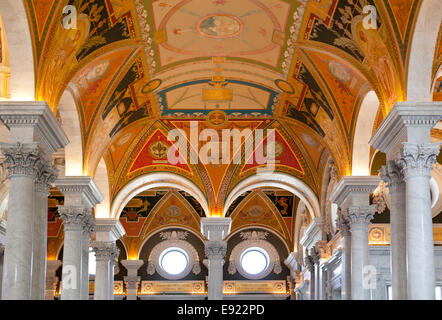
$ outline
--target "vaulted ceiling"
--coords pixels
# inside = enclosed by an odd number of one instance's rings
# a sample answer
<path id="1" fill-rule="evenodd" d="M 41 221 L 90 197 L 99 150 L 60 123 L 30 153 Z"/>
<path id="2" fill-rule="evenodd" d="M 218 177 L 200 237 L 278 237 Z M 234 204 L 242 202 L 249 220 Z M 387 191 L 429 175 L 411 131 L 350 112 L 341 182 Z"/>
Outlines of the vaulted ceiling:
<path id="1" fill-rule="evenodd" d="M 38 99 L 47 101 L 54 112 L 64 91 L 69 89 L 75 98 L 81 124 L 85 172 L 93 175 L 101 158 L 106 158 L 112 198 L 129 181 L 146 172 L 170 171 L 191 179 L 199 186 L 211 204 L 219 206 L 236 183 L 253 173 L 257 166 L 235 165 L 171 165 L 164 162 L 164 156 L 152 152 L 154 144 L 168 148 L 167 132 L 175 127 L 189 131 L 189 120 L 199 120 L 200 129 L 274 128 L 277 132 L 277 140 L 283 150 L 276 169 L 302 179 L 319 197 L 321 174 L 328 156 L 335 158 L 341 176 L 351 172 L 351 155 L 355 126 L 359 108 L 366 93 L 371 90 L 375 91 L 381 103 L 377 117 L 378 124 L 396 101 L 404 100 L 406 96 L 405 81 L 411 37 L 421 0 L 321 0 L 315 1 L 287 0 L 25 0 L 33 36 Z M 364 9 L 369 4 L 377 7 L 377 29 L 363 29 Z M 73 5 L 77 11 L 77 29 L 65 29 L 63 7 Z"/>

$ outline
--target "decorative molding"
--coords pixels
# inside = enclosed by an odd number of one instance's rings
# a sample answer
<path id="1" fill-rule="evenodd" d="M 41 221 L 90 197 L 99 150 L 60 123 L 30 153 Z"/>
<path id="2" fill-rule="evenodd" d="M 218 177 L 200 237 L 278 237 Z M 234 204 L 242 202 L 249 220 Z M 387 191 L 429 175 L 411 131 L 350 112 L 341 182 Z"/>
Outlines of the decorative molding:
<path id="1" fill-rule="evenodd" d="M 14 101 L 0 101 L 0 118 L 7 128 L 11 130 L 18 130 L 22 128 L 24 129 L 22 137 L 26 139 L 25 135 L 33 134 L 31 135 L 37 138 L 42 145 L 51 153 L 55 152 L 59 149 L 64 148 L 69 142 L 68 138 L 61 128 L 54 115 L 45 102 L 37 101 L 28 101 L 24 102 Z M 32 132 L 28 130 L 31 126 Z"/>
<path id="2" fill-rule="evenodd" d="M 209 260 L 220 260 L 224 258 L 226 254 L 227 246 L 227 242 L 225 241 L 206 241 L 205 246 L 205 253 L 206 255 Z"/>
<path id="3" fill-rule="evenodd" d="M 240 238 L 243 240 L 266 240 L 267 237 L 269 233 L 266 231 L 248 231 L 244 232 L 240 232 Z"/>
<path id="4" fill-rule="evenodd" d="M 160 234 L 159 235 L 162 240 L 186 240 L 187 237 L 189 233 L 187 232 L 189 231 L 168 231 L 164 232 L 160 232 Z"/>
<path id="5" fill-rule="evenodd" d="M 420 127 L 429 131 L 438 123 L 442 116 L 442 104 L 439 102 L 398 102 L 389 113 L 383 121 L 380 126 L 368 143 L 374 148 L 386 153 L 396 148 L 400 147 L 400 143 L 408 140 L 408 129 L 413 128 Z"/>
<path id="6" fill-rule="evenodd" d="M 102 202 L 104 198 L 92 178 L 88 176 L 82 176 L 74 177 L 68 176 L 70 177 L 61 177 L 54 182 L 59 191 L 65 195 L 81 195 L 82 199 L 86 201 L 85 205 L 91 206 L 91 208 Z"/>
<path id="7" fill-rule="evenodd" d="M 363 195 L 367 195 L 367 204 L 369 195 L 378 187 L 380 180 L 379 176 L 344 176 L 339 183 L 335 190 L 331 195 L 330 199 L 339 206 L 342 207 L 349 197 L 356 194 Z"/>
<path id="8" fill-rule="evenodd" d="M 230 232 L 231 225 L 232 221 L 231 218 L 215 218 L 201 218 L 201 232 L 207 239 L 215 241 L 220 241 L 224 239 Z"/>
<path id="9" fill-rule="evenodd" d="M 114 219 L 95 219 L 95 225 L 94 230 L 98 239 L 96 240 L 115 241 L 119 239 L 124 236 L 126 232 L 124 228 L 118 220 Z"/>
<path id="10" fill-rule="evenodd" d="M 371 205 L 367 206 L 352 206 L 346 209 L 344 213 L 345 218 L 348 222 L 351 232 L 356 228 L 363 227 L 368 228 L 373 217 L 376 211 L 376 205 Z"/>
<path id="11" fill-rule="evenodd" d="M 387 206 L 387 202 L 388 190 L 386 187 L 386 183 L 383 181 L 381 181 L 378 187 L 372 192 L 373 196 L 372 203 L 376 205 L 376 213 L 380 214 L 386 210 Z"/>

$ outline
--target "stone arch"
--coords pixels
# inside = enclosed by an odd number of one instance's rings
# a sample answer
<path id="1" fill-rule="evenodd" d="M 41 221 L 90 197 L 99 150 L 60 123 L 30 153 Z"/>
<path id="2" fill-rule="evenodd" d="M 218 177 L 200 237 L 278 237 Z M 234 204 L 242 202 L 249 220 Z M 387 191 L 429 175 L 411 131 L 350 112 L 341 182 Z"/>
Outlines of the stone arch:
<path id="1" fill-rule="evenodd" d="M 206 215 L 209 216 L 209 208 L 207 200 L 201 190 L 191 181 L 179 175 L 162 171 L 161 173 L 151 173 L 140 176 L 136 178 L 124 186 L 119 192 L 113 201 L 111 208 L 111 218 L 117 219 L 127 203 L 135 196 L 141 192 L 144 191 L 155 188 L 175 188 L 186 192 L 196 199 L 202 207 Z"/>
<path id="2" fill-rule="evenodd" d="M 228 195 L 224 203 L 224 207 L 223 216 L 225 216 L 230 205 L 243 193 L 251 190 L 263 187 L 273 187 L 282 189 L 290 192 L 299 197 L 306 205 L 313 218 L 320 215 L 320 208 L 317 196 L 314 193 L 304 182 L 293 176 L 282 173 L 264 173 L 257 175 L 253 175 L 238 183 Z"/>

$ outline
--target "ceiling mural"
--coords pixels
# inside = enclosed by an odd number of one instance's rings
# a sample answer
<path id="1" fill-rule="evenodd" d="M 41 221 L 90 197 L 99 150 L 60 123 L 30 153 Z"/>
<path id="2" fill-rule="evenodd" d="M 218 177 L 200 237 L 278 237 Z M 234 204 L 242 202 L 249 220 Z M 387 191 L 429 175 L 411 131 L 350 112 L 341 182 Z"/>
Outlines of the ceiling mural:
<path id="1" fill-rule="evenodd" d="M 260 165 L 247 162 L 246 146 L 252 155 L 263 153 L 266 143 L 265 139 L 259 145 L 242 143 L 239 150 L 230 149 L 231 159 L 225 163 L 189 163 L 189 155 L 178 155 L 188 163 L 169 164 L 166 155 L 175 143 L 167 139 L 169 130 L 180 129 L 189 137 L 191 120 L 198 123 L 198 135 L 205 129 L 214 129 L 220 137 L 223 130 L 276 129 L 276 171 L 290 174 L 300 179 L 320 198 L 322 163 L 327 156 L 341 160 L 336 162 L 340 176 L 351 173 L 351 155 L 356 121 L 363 98 L 370 89 L 375 91 L 381 103 L 375 123 L 380 122 L 395 102 L 406 97 L 405 79 L 412 34 L 421 0 L 243 0 L 23 0 L 27 9 L 32 33 L 36 68 L 36 99 L 46 101 L 55 113 L 60 98 L 66 88 L 72 92 L 78 109 L 82 132 L 84 173 L 93 176 L 100 160 L 104 157 L 108 171 L 111 200 L 128 183 L 140 176 L 153 172 L 172 172 L 192 181 L 206 197 L 211 210 L 220 211 L 227 195 L 241 180 L 255 174 Z M 73 5 L 77 11 L 77 29 L 64 29 L 63 22 L 67 15 L 62 9 L 67 5 Z M 374 5 L 377 13 L 374 28 L 364 28 L 364 7 Z M 185 194 L 177 194 L 198 217 L 203 215 L 201 207 Z M 198 145 L 187 139 L 189 151 L 197 151 L 208 146 L 206 141 Z M 441 55 L 442 46 L 438 44 L 435 55 L 435 70 Z M 435 89 L 435 99 L 440 99 L 440 78 Z M 241 163 L 232 163 L 234 154 L 240 155 Z M 239 202 L 227 211 L 232 214 Z"/>

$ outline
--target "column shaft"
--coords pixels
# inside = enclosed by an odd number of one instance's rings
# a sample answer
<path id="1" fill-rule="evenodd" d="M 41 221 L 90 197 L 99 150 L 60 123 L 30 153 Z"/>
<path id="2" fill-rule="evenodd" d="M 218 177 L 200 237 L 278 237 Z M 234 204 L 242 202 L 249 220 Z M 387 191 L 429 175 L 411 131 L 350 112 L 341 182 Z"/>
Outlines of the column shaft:
<path id="1" fill-rule="evenodd" d="M 119 249 L 116 247 L 115 242 L 111 241 L 107 242 L 101 241 L 96 241 L 92 243 L 92 246 L 96 256 L 96 265 L 94 300 L 113 300 L 113 268 L 114 264 L 113 262 L 119 253 Z"/>
<path id="2" fill-rule="evenodd" d="M 406 206 L 407 258 L 408 276 L 407 280 L 408 290 L 408 298 L 412 300 L 435 300 L 435 274 L 433 230 L 431 204 L 431 197 L 429 183 L 432 166 L 436 161 L 435 156 L 439 154 L 440 144 L 420 144 L 404 143 L 398 163 L 398 165 L 402 170 L 406 183 Z"/>
<path id="3" fill-rule="evenodd" d="M 8 216 L 4 265 L 2 296 L 4 300 L 29 300 L 31 296 L 32 272 L 33 242 L 34 216 L 34 178 L 30 175 L 18 175 L 10 177 L 10 187 L 8 207 Z"/>
<path id="4" fill-rule="evenodd" d="M 208 300 L 223 300 L 223 269 L 224 257 L 226 253 L 227 243 L 224 241 L 207 241 L 205 247 L 206 255 L 208 258 Z"/>

